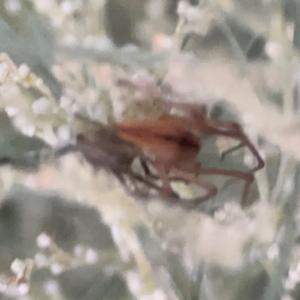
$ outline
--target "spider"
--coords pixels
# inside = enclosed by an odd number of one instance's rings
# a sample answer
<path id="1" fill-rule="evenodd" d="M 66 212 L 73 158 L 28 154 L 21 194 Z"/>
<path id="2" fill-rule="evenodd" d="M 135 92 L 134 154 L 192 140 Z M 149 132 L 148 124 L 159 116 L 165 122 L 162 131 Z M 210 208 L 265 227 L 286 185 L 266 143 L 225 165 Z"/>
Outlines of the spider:
<path id="1" fill-rule="evenodd" d="M 254 179 L 253 173 L 264 167 L 263 160 L 238 123 L 231 121 L 218 120 L 207 117 L 207 109 L 205 105 L 166 102 L 166 104 L 180 110 L 184 115 L 175 115 L 168 112 L 159 117 L 140 120 L 126 120 L 109 127 L 103 127 L 99 130 L 77 135 L 77 148 L 90 163 L 96 168 L 108 168 L 125 186 L 125 176 L 129 177 L 132 182 L 141 182 L 158 191 L 162 199 L 169 203 L 180 205 L 186 208 L 193 208 L 215 196 L 218 191 L 216 186 L 202 179 L 200 175 L 218 175 L 227 176 L 243 180 L 245 183 L 242 195 L 241 205 L 246 205 L 249 189 Z M 239 141 L 238 145 L 222 153 L 221 160 L 230 153 L 244 146 L 248 147 L 257 160 L 257 166 L 248 171 L 232 170 L 217 168 L 205 168 L 197 160 L 197 156 L 201 148 L 201 136 L 219 135 L 235 139 Z M 173 180 L 182 181 L 188 184 L 196 184 L 206 191 L 205 195 L 189 201 L 182 200 L 173 190 L 171 184 Z M 144 177 L 134 172 L 131 167 L 132 163 L 138 157 L 145 174 Z M 153 183 L 150 179 L 159 179 L 162 183 L 160 187 Z"/>

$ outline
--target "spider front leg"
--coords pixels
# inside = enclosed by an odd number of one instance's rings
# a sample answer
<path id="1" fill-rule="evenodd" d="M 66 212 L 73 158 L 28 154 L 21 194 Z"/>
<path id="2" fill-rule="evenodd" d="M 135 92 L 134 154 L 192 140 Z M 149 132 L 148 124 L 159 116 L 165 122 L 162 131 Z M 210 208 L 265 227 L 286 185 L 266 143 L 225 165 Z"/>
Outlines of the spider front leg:
<path id="1" fill-rule="evenodd" d="M 224 136 L 235 139 L 240 141 L 241 142 L 237 145 L 225 151 L 221 154 L 221 160 L 224 160 L 225 156 L 232 152 L 237 150 L 243 147 L 248 147 L 248 148 L 256 159 L 257 159 L 257 163 L 256 167 L 252 168 L 249 172 L 253 173 L 263 168 L 265 165 L 264 161 L 255 147 L 249 139 L 242 130 L 238 123 L 229 121 L 225 121 L 213 120 L 209 122 L 214 126 L 215 134 Z"/>
<path id="2" fill-rule="evenodd" d="M 232 147 L 226 150 L 221 153 L 221 161 L 223 161 L 227 155 L 245 146 L 245 143 L 243 142 L 241 142 L 235 146 Z"/>
<path id="3" fill-rule="evenodd" d="M 199 123 L 198 121 L 199 127 L 199 132 L 204 134 L 213 135 L 219 135 L 224 136 L 235 139 L 240 141 L 239 144 L 225 151 L 221 155 L 221 160 L 224 160 L 225 156 L 232 152 L 237 150 L 243 147 L 248 147 L 248 148 L 257 160 L 257 166 L 251 169 L 250 172 L 253 173 L 263 168 L 265 165 L 264 161 L 255 147 L 243 131 L 241 127 L 238 123 L 231 121 L 227 121 L 211 119 L 207 117 L 203 118 L 202 114 Z"/>

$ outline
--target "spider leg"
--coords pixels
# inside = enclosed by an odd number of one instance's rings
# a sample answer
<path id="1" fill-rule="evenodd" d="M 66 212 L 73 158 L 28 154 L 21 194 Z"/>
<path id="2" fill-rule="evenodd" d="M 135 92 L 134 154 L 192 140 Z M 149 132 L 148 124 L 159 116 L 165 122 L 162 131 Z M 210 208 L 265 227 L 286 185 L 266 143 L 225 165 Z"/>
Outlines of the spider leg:
<path id="1" fill-rule="evenodd" d="M 160 193 L 163 198 L 167 200 L 178 200 L 178 196 L 173 190 L 171 186 L 171 182 L 169 178 L 169 168 L 168 168 L 162 164 L 158 163 L 160 162 L 155 162 L 154 164 L 157 171 L 157 176 L 162 182 Z"/>
<path id="2" fill-rule="evenodd" d="M 144 200 L 148 198 L 145 193 L 145 186 L 149 188 L 150 189 L 154 189 L 160 191 L 161 188 L 156 185 L 142 176 L 130 170 L 129 170 L 125 173 L 123 173 L 113 172 L 113 174 L 117 179 L 123 187 L 128 194 L 135 197 L 135 198 L 139 198 L 140 200 Z M 125 179 L 126 176 L 130 181 L 132 185 L 132 187 L 129 186 Z M 143 184 L 142 188 L 138 186 L 138 182 Z"/>
<path id="3" fill-rule="evenodd" d="M 225 158 L 225 156 L 226 156 L 232 152 L 233 152 L 245 146 L 245 143 L 243 142 L 241 142 L 235 146 L 232 147 L 226 150 L 221 153 L 221 160 L 222 162 Z"/>
<path id="4" fill-rule="evenodd" d="M 254 180 L 253 174 L 246 172 L 234 170 L 230 170 L 214 168 L 204 168 L 199 165 L 198 171 L 196 176 L 190 172 L 186 172 L 179 170 L 174 170 L 174 175 L 181 178 L 186 181 L 196 184 L 203 188 L 207 190 L 207 195 L 200 198 L 195 199 L 190 205 L 196 206 L 201 203 L 209 199 L 217 194 L 217 190 L 215 186 L 211 184 L 204 182 L 198 175 L 219 175 L 232 177 L 244 180 L 245 184 L 243 191 L 241 203 L 242 205 L 246 204 L 247 197 L 251 185 Z"/>
<path id="5" fill-rule="evenodd" d="M 165 168 L 161 167 L 157 170 L 158 176 L 150 174 L 153 178 L 162 180 L 162 187 L 160 188 L 155 185 L 151 182 L 151 187 L 155 187 L 160 193 L 164 200 L 169 202 L 169 204 L 175 204 L 180 206 L 186 209 L 192 209 L 196 207 L 203 202 L 204 202 L 215 196 L 217 193 L 217 188 L 212 184 L 205 182 L 200 178 L 195 177 L 195 174 L 191 175 L 185 172 L 180 171 L 176 173 L 176 175 L 169 178 L 168 174 Z M 193 182 L 198 185 L 207 190 L 207 194 L 203 197 L 199 197 L 191 201 L 182 201 L 178 199 L 178 195 L 172 190 L 170 183 L 172 181 L 182 181 L 187 184 Z M 138 178 L 139 180 L 144 179 Z"/>
<path id="6" fill-rule="evenodd" d="M 253 173 L 263 168 L 265 164 L 262 158 L 256 148 L 242 130 L 238 123 L 230 121 L 216 120 L 208 119 L 207 117 L 206 122 L 209 127 L 210 127 L 209 134 L 220 135 L 235 139 L 241 141 L 238 145 L 231 148 L 227 150 L 221 154 L 221 159 L 224 159 L 226 155 L 243 147 L 246 146 L 257 160 L 257 166 L 251 169 L 250 172 Z"/>
<path id="7" fill-rule="evenodd" d="M 141 164 L 146 176 L 146 177 L 156 180 L 162 179 L 157 175 L 152 173 L 149 168 L 146 161 L 141 160 Z M 168 179 L 170 182 L 175 181 L 182 181 L 186 183 L 187 185 L 189 182 L 189 180 L 180 176 L 170 176 L 172 177 L 168 177 Z"/>
<path id="8" fill-rule="evenodd" d="M 195 199 L 187 201 L 180 201 L 179 204 L 182 207 L 188 209 L 193 209 L 195 208 L 202 203 L 209 200 L 210 199 L 217 195 L 218 191 L 215 185 L 212 184 L 204 181 L 200 178 L 202 177 L 195 177 L 189 182 L 196 184 L 207 191 L 207 192 L 204 196 L 195 198 Z"/>
<path id="9" fill-rule="evenodd" d="M 145 176 L 153 178 L 154 175 L 151 173 L 150 169 L 147 164 L 147 162 L 143 159 L 140 160 L 141 164 L 142 168 L 143 168 L 145 175 Z"/>
<path id="10" fill-rule="evenodd" d="M 253 156 L 257 159 L 257 163 L 256 167 L 252 168 L 249 172 L 253 173 L 261 169 L 265 166 L 265 164 L 262 158 L 257 150 L 247 137 L 246 137 L 242 131 L 238 132 L 234 132 L 220 133 L 220 134 L 236 139 L 240 140 L 242 142 L 238 145 L 239 147 L 236 146 L 231 152 L 240 148 L 244 146 L 248 147 L 248 149 L 252 152 Z"/>
<path id="11" fill-rule="evenodd" d="M 128 174 L 131 180 L 134 184 L 136 189 L 137 189 L 137 187 L 135 183 L 135 181 L 141 182 L 145 184 L 151 188 L 153 188 L 157 190 L 160 190 L 160 187 L 159 187 L 155 184 L 145 178 L 134 172 L 131 172 Z"/>
<path id="12" fill-rule="evenodd" d="M 243 191 L 241 203 L 244 207 L 247 201 L 247 197 L 251 185 L 254 180 L 254 176 L 250 172 L 246 172 L 234 170 L 230 170 L 214 168 L 201 168 L 200 170 L 200 174 L 207 175 L 220 175 L 232 177 L 244 180 L 245 181 L 245 185 Z"/>

